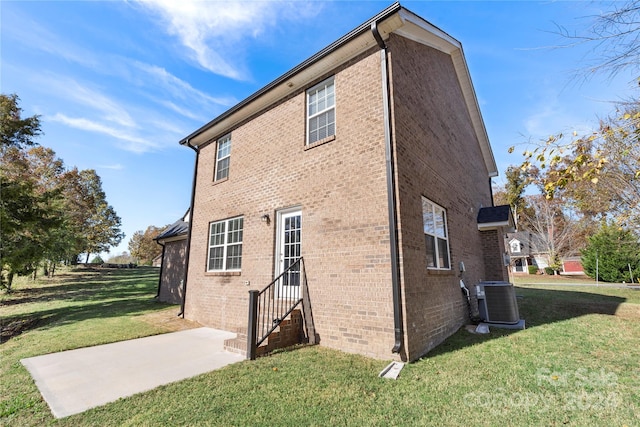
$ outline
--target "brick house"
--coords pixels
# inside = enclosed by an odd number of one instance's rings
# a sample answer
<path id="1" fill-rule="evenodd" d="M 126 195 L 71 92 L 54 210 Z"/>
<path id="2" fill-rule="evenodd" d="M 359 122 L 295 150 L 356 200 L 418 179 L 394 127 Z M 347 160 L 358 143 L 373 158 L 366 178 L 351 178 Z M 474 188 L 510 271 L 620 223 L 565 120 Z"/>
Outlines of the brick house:
<path id="1" fill-rule="evenodd" d="M 503 227 L 510 225 L 507 219 L 478 223 L 479 214 L 492 214 L 491 178 L 498 174 L 460 43 L 423 19 L 396 3 L 179 142 L 196 151 L 183 316 L 209 326 L 246 335 L 250 290 L 262 289 L 303 256 L 308 302 L 312 311 L 315 341 L 324 346 L 378 358 L 414 360 L 439 344 L 468 320 L 467 306 L 460 289 L 460 279 L 471 286 L 483 280 L 508 280 L 504 259 Z M 274 302 L 288 283 L 278 282 Z M 300 285 L 298 269 L 296 279 L 287 289 Z"/>
<path id="2" fill-rule="evenodd" d="M 159 301 L 175 304 L 182 304 L 183 296 L 183 287 L 186 268 L 187 237 L 189 224 L 189 210 L 184 216 L 169 226 L 164 230 L 154 239 L 162 248 L 159 279 L 157 297 Z"/>

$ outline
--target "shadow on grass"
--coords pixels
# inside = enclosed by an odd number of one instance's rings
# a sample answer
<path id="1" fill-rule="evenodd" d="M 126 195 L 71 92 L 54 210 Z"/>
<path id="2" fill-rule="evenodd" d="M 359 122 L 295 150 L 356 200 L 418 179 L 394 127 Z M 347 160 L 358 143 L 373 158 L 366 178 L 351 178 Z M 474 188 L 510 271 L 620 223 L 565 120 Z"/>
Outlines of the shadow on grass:
<path id="1" fill-rule="evenodd" d="M 135 295 L 139 292 L 139 287 L 149 287 L 157 286 L 158 276 L 158 271 L 142 268 L 135 270 L 114 270 L 82 269 L 80 274 L 67 273 L 58 275 L 53 278 L 42 278 L 38 284 L 12 291 L 9 297 L 0 303 L 0 306 L 9 306 L 30 303 L 36 303 L 63 300 L 78 301 L 100 299 L 108 297 L 117 298 Z M 88 270 L 93 271 L 87 274 Z"/>
<path id="2" fill-rule="evenodd" d="M 154 298 L 157 288 L 158 270 L 136 269 L 134 270 L 115 270 L 99 271 L 93 274 L 64 274 L 53 280 L 46 279 L 30 287 L 20 289 L 7 296 L 0 306 L 13 307 L 16 314 L 3 316 L 0 338 L 0 343 L 4 343 L 14 336 L 26 331 L 36 329 L 45 329 L 53 325 L 58 326 L 94 318 L 105 318 L 135 315 L 167 308 L 169 304 L 158 303 Z M 24 309 L 20 310 L 19 304 L 24 304 Z"/>
<path id="3" fill-rule="evenodd" d="M 525 320 L 527 329 L 592 314 L 615 316 L 620 304 L 625 302 L 626 298 L 586 292 L 549 289 L 525 288 L 515 286 L 520 317 Z M 521 331 L 490 327 L 490 334 L 473 334 L 468 332 L 463 328 L 427 354 L 426 358 L 433 357 L 485 342 L 508 335 L 517 333 Z"/>

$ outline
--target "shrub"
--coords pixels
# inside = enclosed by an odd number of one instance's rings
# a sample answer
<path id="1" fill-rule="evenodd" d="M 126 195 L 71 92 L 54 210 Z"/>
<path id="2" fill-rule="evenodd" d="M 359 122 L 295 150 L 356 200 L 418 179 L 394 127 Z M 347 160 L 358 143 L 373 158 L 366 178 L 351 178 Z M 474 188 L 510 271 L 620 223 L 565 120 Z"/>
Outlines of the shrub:
<path id="1" fill-rule="evenodd" d="M 554 275 L 555 270 L 551 267 L 546 267 L 544 268 L 545 274 L 550 275 Z"/>
<path id="2" fill-rule="evenodd" d="M 588 238 L 588 244 L 582 251 L 581 259 L 585 273 L 592 278 L 596 279 L 596 268 L 598 271 L 598 279 L 607 282 L 631 282 L 632 275 L 635 282 L 640 275 L 640 243 L 636 234 L 632 231 L 611 223 L 603 223 L 599 231 Z"/>
<path id="3" fill-rule="evenodd" d="M 529 275 L 530 274 L 534 275 L 538 273 L 538 267 L 535 265 L 529 265 L 528 268 Z"/>

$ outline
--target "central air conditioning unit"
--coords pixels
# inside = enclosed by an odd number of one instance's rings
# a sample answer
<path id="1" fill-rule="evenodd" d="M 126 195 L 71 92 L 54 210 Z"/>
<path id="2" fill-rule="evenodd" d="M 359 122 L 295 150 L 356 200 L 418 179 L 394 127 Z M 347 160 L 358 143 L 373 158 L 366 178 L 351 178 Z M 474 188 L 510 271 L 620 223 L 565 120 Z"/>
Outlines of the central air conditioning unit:
<path id="1" fill-rule="evenodd" d="M 478 308 L 480 317 L 484 322 L 508 325 L 517 325 L 524 322 L 520 320 L 514 285 L 508 282 L 490 281 L 486 282 L 480 282 L 477 286 L 477 292 Z"/>

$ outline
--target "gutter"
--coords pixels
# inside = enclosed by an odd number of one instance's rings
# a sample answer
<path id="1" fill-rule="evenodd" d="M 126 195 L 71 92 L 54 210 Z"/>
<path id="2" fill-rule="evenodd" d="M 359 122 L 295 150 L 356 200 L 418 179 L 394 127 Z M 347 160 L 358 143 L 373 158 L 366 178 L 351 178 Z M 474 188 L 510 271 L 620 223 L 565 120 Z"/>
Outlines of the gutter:
<path id="1" fill-rule="evenodd" d="M 198 146 L 191 145 L 188 138 L 179 143 L 185 145 L 194 150 L 196 154 L 194 168 L 192 187 L 190 206 L 187 239 L 186 246 L 185 263 L 185 267 L 183 283 L 183 290 L 181 306 L 181 310 L 178 316 L 184 318 L 185 305 L 186 299 L 188 271 L 189 265 L 190 249 L 192 233 L 195 197 L 198 168 L 200 150 Z"/>
<path id="2" fill-rule="evenodd" d="M 160 269 L 160 273 L 158 282 L 158 286 L 157 293 L 155 297 L 155 298 L 159 298 L 161 289 L 163 271 L 165 262 L 165 245 L 159 242 L 161 241 L 157 240 L 156 239 L 156 243 L 162 246 L 161 264 Z"/>
<path id="3" fill-rule="evenodd" d="M 397 217 L 395 192 L 394 164 L 392 143 L 391 138 L 391 119 L 389 97 L 390 99 L 388 68 L 387 47 L 377 28 L 378 21 L 374 20 L 370 26 L 371 31 L 380 49 L 381 63 L 383 104 L 384 118 L 385 150 L 386 156 L 386 173 L 388 204 L 388 213 L 390 232 L 390 253 L 391 259 L 392 281 L 394 316 L 394 328 L 395 342 L 391 353 L 400 353 L 403 347 L 404 341 L 399 267 L 398 246 Z"/>

